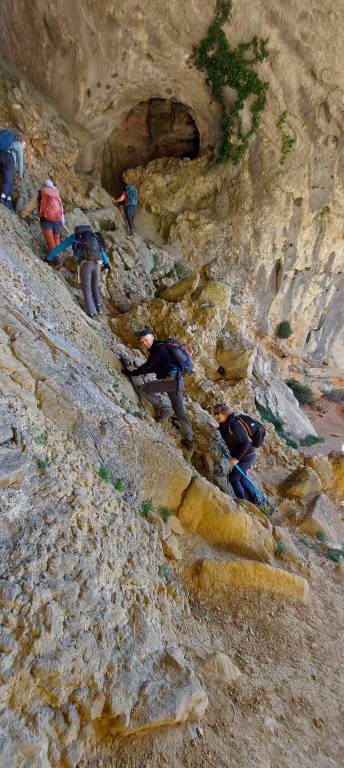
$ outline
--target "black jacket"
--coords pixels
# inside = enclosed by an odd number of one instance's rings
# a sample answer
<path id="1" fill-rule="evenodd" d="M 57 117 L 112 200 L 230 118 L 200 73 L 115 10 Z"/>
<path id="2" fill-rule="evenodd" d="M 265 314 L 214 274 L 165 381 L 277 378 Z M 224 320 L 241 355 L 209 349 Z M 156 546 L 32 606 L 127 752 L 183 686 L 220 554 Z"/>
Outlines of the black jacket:
<path id="1" fill-rule="evenodd" d="M 149 351 L 149 355 L 147 361 L 136 369 L 131 372 L 131 376 L 139 376 L 155 372 L 157 379 L 161 379 L 178 374 L 178 369 L 169 350 L 165 344 L 155 339 Z"/>
<path id="2" fill-rule="evenodd" d="M 254 450 L 251 442 L 245 430 L 238 421 L 237 417 L 234 414 L 230 414 L 226 420 L 226 421 L 219 425 L 219 429 L 222 437 L 226 444 L 233 458 L 240 460 L 245 457 L 254 453 Z"/>

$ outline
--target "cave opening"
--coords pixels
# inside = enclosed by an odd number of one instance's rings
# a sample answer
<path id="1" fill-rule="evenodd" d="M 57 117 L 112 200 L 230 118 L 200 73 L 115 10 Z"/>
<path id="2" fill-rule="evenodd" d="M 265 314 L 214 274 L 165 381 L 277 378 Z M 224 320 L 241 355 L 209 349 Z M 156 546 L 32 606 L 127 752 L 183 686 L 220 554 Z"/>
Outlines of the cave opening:
<path id="1" fill-rule="evenodd" d="M 146 164 L 152 160 L 165 157 L 187 158 L 194 159 L 199 154 L 200 144 L 200 134 L 189 107 L 172 99 L 153 98 L 139 103 L 125 116 L 120 125 L 113 133 L 106 143 L 103 149 L 101 176 L 103 185 L 110 194 L 118 194 L 122 186 L 122 174 L 124 170 Z"/>

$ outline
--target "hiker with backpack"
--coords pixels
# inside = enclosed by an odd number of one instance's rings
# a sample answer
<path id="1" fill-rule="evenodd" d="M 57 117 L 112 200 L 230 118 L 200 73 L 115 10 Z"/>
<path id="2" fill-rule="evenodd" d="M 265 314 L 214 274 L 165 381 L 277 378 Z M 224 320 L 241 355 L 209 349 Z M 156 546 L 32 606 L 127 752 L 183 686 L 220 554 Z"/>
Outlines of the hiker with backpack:
<path id="1" fill-rule="evenodd" d="M 25 208 L 20 215 L 24 220 L 36 207 L 38 210 L 42 232 L 48 247 L 50 253 L 55 247 L 59 245 L 61 240 L 60 235 L 65 222 L 63 206 L 58 189 L 50 179 L 46 179 L 41 189 L 35 193 Z"/>
<path id="2" fill-rule="evenodd" d="M 156 339 L 152 330 L 146 328 L 140 331 L 138 338 L 141 349 L 149 352 L 147 361 L 133 371 L 123 368 L 122 372 L 130 378 L 152 373 L 156 373 L 156 380 L 148 382 L 138 388 L 145 397 L 156 408 L 156 421 L 162 421 L 168 418 L 173 412 L 180 423 L 183 436 L 182 443 L 187 449 L 191 450 L 193 446 L 193 434 L 191 425 L 185 410 L 183 392 L 184 388 L 183 375 L 192 371 L 192 360 L 189 351 L 176 339 L 170 338 L 163 341 Z M 157 395 L 165 392 L 170 400 L 171 408 L 162 408 Z"/>
<path id="3" fill-rule="evenodd" d="M 101 311 L 100 286 L 100 266 L 104 270 L 110 271 L 110 267 L 109 260 L 106 253 L 106 246 L 105 241 L 100 232 L 93 232 L 91 225 L 81 225 L 75 227 L 74 233 L 67 238 L 49 253 L 48 258 L 48 262 L 55 263 L 59 269 L 62 265 L 58 254 L 71 246 L 78 265 L 78 273 L 80 271 L 81 283 L 87 315 L 94 320 Z"/>
<path id="4" fill-rule="evenodd" d="M 133 226 L 138 204 L 139 202 L 138 193 L 135 185 L 126 185 L 125 189 L 120 197 L 116 199 L 112 199 L 114 204 L 117 203 L 123 203 L 128 225 L 129 233 L 132 237 L 133 233 Z"/>
<path id="5" fill-rule="evenodd" d="M 256 458 L 255 447 L 261 447 L 265 437 L 265 429 L 260 422 L 245 414 L 235 414 L 225 403 L 217 403 L 213 411 L 221 436 L 226 444 L 232 457 L 229 462 L 230 472 L 228 479 L 237 498 L 249 500 L 256 505 L 261 504 L 261 499 L 248 478 L 244 476 L 252 466 Z"/>
<path id="6" fill-rule="evenodd" d="M 20 178 L 24 179 L 24 151 L 26 146 L 26 142 L 18 137 L 16 133 L 10 129 L 0 128 L 0 173 L 1 177 L 0 188 L 0 203 L 6 206 L 9 210 L 14 211 L 13 197 L 14 185 L 14 171 L 16 170 Z"/>

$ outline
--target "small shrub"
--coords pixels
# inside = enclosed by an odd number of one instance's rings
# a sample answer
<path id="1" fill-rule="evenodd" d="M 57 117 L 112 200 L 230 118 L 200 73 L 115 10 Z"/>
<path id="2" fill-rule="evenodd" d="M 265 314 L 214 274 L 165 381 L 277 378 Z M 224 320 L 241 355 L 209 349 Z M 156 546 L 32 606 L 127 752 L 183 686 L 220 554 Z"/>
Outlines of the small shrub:
<path id="1" fill-rule="evenodd" d="M 160 507 L 159 510 L 161 516 L 164 523 L 168 523 L 167 522 L 169 518 L 173 513 L 168 507 L 162 506 L 164 507 Z"/>
<path id="2" fill-rule="evenodd" d="M 176 273 L 179 280 L 181 280 L 185 278 L 189 273 L 189 268 L 185 265 L 183 261 L 179 260 L 179 261 L 175 262 L 174 267 Z"/>
<path id="3" fill-rule="evenodd" d="M 172 579 L 172 575 L 170 569 L 164 564 L 159 566 L 158 570 L 158 574 L 161 579 L 168 583 L 171 583 Z"/>
<path id="4" fill-rule="evenodd" d="M 267 421 L 273 425 L 277 433 L 286 443 L 288 445 L 293 448 L 297 448 L 298 446 L 296 442 L 290 437 L 289 433 L 285 433 L 283 421 L 274 415 L 270 409 L 265 407 L 256 401 L 256 406 L 258 411 L 260 415 L 263 420 Z"/>
<path id="5" fill-rule="evenodd" d="M 294 379 L 289 379 L 286 383 L 291 390 L 298 401 L 302 405 L 314 405 L 314 394 L 309 386 L 305 385 L 298 381 Z"/>
<path id="6" fill-rule="evenodd" d="M 37 462 L 37 466 L 39 470 L 39 471 L 44 472 L 46 471 L 49 465 L 48 461 L 45 459 L 39 459 Z"/>
<path id="7" fill-rule="evenodd" d="M 297 442 L 285 434 L 282 434 L 279 436 L 283 437 L 283 438 L 288 446 L 293 448 L 297 450 L 298 446 Z"/>
<path id="8" fill-rule="evenodd" d="M 276 541 L 276 548 L 275 552 L 276 556 L 279 556 L 280 555 L 288 552 L 288 549 L 284 542 L 283 542 L 281 538 L 278 538 Z"/>
<path id="9" fill-rule="evenodd" d="M 324 393 L 323 393 L 321 397 L 325 399 L 335 403 L 343 403 L 344 401 L 344 390 L 340 388 L 334 388 Z"/>
<path id="10" fill-rule="evenodd" d="M 45 447 L 47 446 L 48 442 L 46 434 L 42 432 L 34 438 L 35 443 L 39 445 L 41 445 Z"/>
<path id="11" fill-rule="evenodd" d="M 319 530 L 315 534 L 315 538 L 319 541 L 323 543 L 326 541 L 326 537 L 324 532 Z"/>
<path id="12" fill-rule="evenodd" d="M 150 513 L 155 512 L 155 508 L 151 498 L 146 500 L 142 501 L 140 508 L 140 512 L 145 518 Z"/>
<path id="13" fill-rule="evenodd" d="M 300 439 L 300 446 L 304 446 L 307 447 L 315 444 L 324 442 L 324 438 L 320 436 L 307 435 L 305 438 Z"/>
<path id="14" fill-rule="evenodd" d="M 115 490 L 122 492 L 125 490 L 125 486 L 122 480 L 115 478 L 111 472 L 106 466 L 102 465 L 99 469 L 97 474 L 103 481 L 108 483 L 112 485 Z"/>
<path id="15" fill-rule="evenodd" d="M 278 325 L 276 331 L 276 336 L 281 339 L 288 338 L 292 335 L 292 330 L 289 321 L 285 320 L 282 320 Z"/>
<path id="16" fill-rule="evenodd" d="M 115 489 L 116 490 L 120 492 L 124 492 L 125 488 L 125 485 L 123 481 L 121 480 L 116 480 L 112 482 L 112 484 Z"/>

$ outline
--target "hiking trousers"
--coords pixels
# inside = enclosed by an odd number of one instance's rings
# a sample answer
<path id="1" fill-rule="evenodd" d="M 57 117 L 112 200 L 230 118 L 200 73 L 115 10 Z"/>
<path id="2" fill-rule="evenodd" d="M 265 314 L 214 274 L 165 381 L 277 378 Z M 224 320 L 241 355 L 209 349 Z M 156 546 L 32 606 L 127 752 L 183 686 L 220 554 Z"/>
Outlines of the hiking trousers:
<path id="1" fill-rule="evenodd" d="M 42 225 L 41 224 L 41 229 L 47 245 L 48 247 L 48 251 L 50 252 L 61 242 L 60 233 L 54 233 L 53 229 L 50 229 L 46 228 Z"/>
<path id="2" fill-rule="evenodd" d="M 1 150 L 0 153 L 0 173 L 2 178 L 0 188 L 0 194 L 4 195 L 12 200 L 14 188 L 14 175 L 15 161 L 13 156 L 10 152 Z M 5 206 L 8 203 L 4 202 Z"/>
<path id="3" fill-rule="evenodd" d="M 80 272 L 82 289 L 84 298 L 87 316 L 94 317 L 98 311 L 99 312 L 101 303 L 100 294 L 100 281 L 99 274 L 100 270 L 98 262 L 88 261 L 84 261 L 81 266 Z"/>
<path id="4" fill-rule="evenodd" d="M 228 479 L 232 487 L 237 498 L 248 500 L 255 504 L 260 503 L 260 498 L 249 481 L 240 473 L 235 465 L 229 474 Z M 257 457 L 254 451 L 247 456 L 245 456 L 240 460 L 238 465 L 243 472 L 247 473 L 248 470 L 252 465 Z"/>
<path id="5" fill-rule="evenodd" d="M 133 228 L 134 220 L 136 212 L 136 206 L 132 205 L 125 205 L 125 214 L 127 219 L 129 231 L 131 235 L 133 232 Z"/>
<path id="6" fill-rule="evenodd" d="M 140 391 L 152 405 L 156 408 L 158 413 L 161 412 L 161 403 L 156 395 L 162 393 L 166 393 L 169 398 L 173 411 L 180 423 L 183 436 L 190 440 L 194 439 L 191 425 L 185 410 L 184 401 L 184 393 L 183 395 L 184 386 L 183 377 L 178 380 L 174 377 L 167 377 L 169 378 L 151 381 L 139 387 Z"/>

